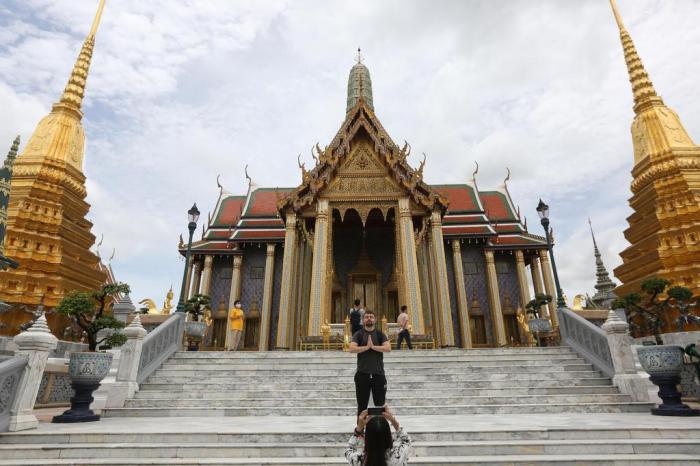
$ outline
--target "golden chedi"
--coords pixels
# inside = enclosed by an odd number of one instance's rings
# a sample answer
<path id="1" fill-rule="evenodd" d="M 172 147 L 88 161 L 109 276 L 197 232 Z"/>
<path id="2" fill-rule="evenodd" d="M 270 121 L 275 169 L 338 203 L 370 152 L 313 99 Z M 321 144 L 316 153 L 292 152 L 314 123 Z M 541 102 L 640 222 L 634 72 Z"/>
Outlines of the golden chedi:
<path id="1" fill-rule="evenodd" d="M 26 305 L 30 310 L 41 303 L 49 309 L 55 306 L 68 291 L 97 289 L 106 281 L 105 273 L 98 268 L 99 258 L 89 250 L 96 240 L 91 231 L 92 224 L 85 217 L 90 207 L 86 200 L 85 177 L 83 167 L 85 136 L 81 122 L 82 116 L 81 107 L 94 46 L 96 32 L 104 5 L 101 0 L 90 32 L 83 44 L 64 91 L 58 102 L 54 104 L 50 113 L 40 121 L 30 139 L 16 160 L 13 171 L 5 243 L 5 254 L 20 264 L 18 269 L 0 271 L 0 300 L 12 304 Z"/>
<path id="2" fill-rule="evenodd" d="M 619 14 L 615 1 L 610 1 L 617 22 L 633 93 L 635 115 L 631 129 L 634 152 L 630 205 L 634 212 L 628 217 L 629 227 L 623 232 L 631 245 L 620 254 L 624 263 L 615 269 L 615 276 L 623 283 L 615 290 L 618 297 L 639 290 L 641 282 L 646 278 L 655 276 L 671 280 L 673 285 L 689 287 L 695 294 L 700 293 L 700 149 L 690 138 L 676 113 L 666 106 L 655 90 Z"/>

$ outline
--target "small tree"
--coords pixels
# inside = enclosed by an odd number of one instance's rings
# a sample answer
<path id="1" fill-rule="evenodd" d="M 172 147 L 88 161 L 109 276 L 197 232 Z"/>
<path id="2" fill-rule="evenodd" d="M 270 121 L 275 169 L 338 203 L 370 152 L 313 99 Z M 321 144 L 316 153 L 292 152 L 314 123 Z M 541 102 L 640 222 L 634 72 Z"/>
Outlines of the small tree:
<path id="1" fill-rule="evenodd" d="M 626 316 L 632 330 L 643 335 L 653 335 L 657 344 L 661 344 L 660 331 L 663 324 L 662 315 L 675 308 L 679 313 L 679 317 L 674 321 L 678 327 L 678 331 L 683 331 L 686 324 L 691 323 L 700 323 L 700 317 L 690 313 L 692 309 L 697 309 L 700 297 L 693 297 L 690 289 L 680 286 L 675 286 L 665 290 L 672 283 L 666 279 L 654 277 L 642 281 L 641 288 L 646 295 L 646 300 L 638 293 L 631 293 L 615 300 L 612 304 L 613 309 L 621 308 L 625 310 Z M 659 298 L 666 291 L 667 296 L 664 300 Z"/>
<path id="2" fill-rule="evenodd" d="M 210 297 L 206 295 L 200 294 L 196 294 L 185 303 L 185 312 L 189 313 L 191 317 L 192 321 L 200 321 L 200 317 L 204 316 L 206 312 L 211 310 L 210 303 Z"/>
<path id="3" fill-rule="evenodd" d="M 537 293 L 534 298 L 526 304 L 526 311 L 528 314 L 532 314 L 534 318 L 539 318 L 539 314 L 541 310 L 542 306 L 546 306 L 552 301 L 552 297 L 550 295 L 539 293 Z"/>
<path id="4" fill-rule="evenodd" d="M 122 283 L 102 285 L 101 290 L 90 292 L 73 291 L 66 295 L 56 307 L 56 311 L 66 316 L 84 331 L 88 340 L 89 351 L 96 351 L 98 345 L 104 343 L 109 346 L 118 346 L 124 344 L 127 339 L 123 333 L 115 333 L 98 340 L 98 334 L 101 330 L 108 329 L 116 330 L 124 328 L 125 324 L 117 320 L 111 315 L 105 315 L 106 308 L 111 298 L 118 294 L 128 294 L 130 290 L 129 285 Z"/>

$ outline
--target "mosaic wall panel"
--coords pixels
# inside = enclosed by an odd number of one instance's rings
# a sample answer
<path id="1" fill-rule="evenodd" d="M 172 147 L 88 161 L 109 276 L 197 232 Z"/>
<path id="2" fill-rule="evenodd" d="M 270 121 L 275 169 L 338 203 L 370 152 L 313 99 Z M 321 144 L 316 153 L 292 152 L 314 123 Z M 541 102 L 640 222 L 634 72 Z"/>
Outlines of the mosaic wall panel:
<path id="1" fill-rule="evenodd" d="M 517 310 L 520 300 L 520 293 L 517 275 L 516 262 L 513 254 L 505 253 L 495 253 L 495 259 L 497 271 L 497 276 L 502 309 L 505 311 L 507 304 L 507 298 L 513 311 Z"/>
<path id="2" fill-rule="evenodd" d="M 229 307 L 229 299 L 231 282 L 232 264 L 232 256 L 223 256 L 214 258 L 212 269 L 212 276 L 210 290 L 210 294 L 212 310 L 216 310 L 220 307 L 220 302 L 223 301 L 224 306 L 227 310 Z"/>
<path id="3" fill-rule="evenodd" d="M 37 406 L 56 404 L 70 404 L 70 398 L 74 395 L 74 391 L 71 386 L 70 377 L 65 373 L 54 373 L 45 371 L 42 378 L 36 400 Z"/>
<path id="4" fill-rule="evenodd" d="M 462 257 L 463 263 L 468 306 L 469 310 L 471 311 L 474 293 L 479 304 L 484 316 L 486 331 L 487 343 L 493 346 L 493 337 L 491 312 L 488 295 L 488 287 L 486 277 L 486 266 L 483 248 L 477 245 L 462 244 Z"/>
<path id="5" fill-rule="evenodd" d="M 243 310 L 247 315 L 253 302 L 256 302 L 259 310 L 261 309 L 262 305 L 264 282 L 264 272 L 261 277 L 256 270 L 264 270 L 266 255 L 266 250 L 264 246 L 251 245 L 245 248 L 243 258 L 241 269 L 242 280 L 241 285 L 241 302 Z"/>
<path id="6" fill-rule="evenodd" d="M 461 347 L 462 343 L 459 328 L 459 318 L 456 291 L 456 285 L 454 271 L 454 264 L 452 256 L 452 249 L 451 244 L 446 240 L 444 244 L 447 278 L 449 293 L 454 337 L 456 346 Z"/>
<path id="7" fill-rule="evenodd" d="M 272 302 L 270 328 L 270 347 L 273 348 L 276 340 L 279 312 L 281 285 L 284 256 L 284 249 L 280 246 L 276 246 L 275 251 L 274 263 L 273 286 Z"/>

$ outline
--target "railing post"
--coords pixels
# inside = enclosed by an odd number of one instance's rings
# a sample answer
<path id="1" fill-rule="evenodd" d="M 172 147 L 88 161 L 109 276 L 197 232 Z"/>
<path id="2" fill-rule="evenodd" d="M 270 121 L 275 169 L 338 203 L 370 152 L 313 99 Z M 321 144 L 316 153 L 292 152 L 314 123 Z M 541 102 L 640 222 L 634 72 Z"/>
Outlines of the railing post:
<path id="1" fill-rule="evenodd" d="M 124 329 L 123 333 L 127 336 L 128 340 L 121 348 L 120 358 L 114 387 L 107 402 L 107 407 L 123 407 L 126 399 L 131 398 L 138 389 L 137 377 L 144 338 L 148 332 L 145 330 L 140 321 L 140 315 L 137 313 L 131 323 Z"/>
<path id="2" fill-rule="evenodd" d="M 628 395 L 635 401 L 650 401 L 649 396 L 649 387 L 650 382 L 648 379 L 637 373 L 631 346 L 629 332 L 629 325 L 624 321 L 612 310 L 610 310 L 606 321 L 601 327 L 606 333 L 610 352 L 615 372 L 613 379 L 614 385 L 618 387 L 621 393 Z"/>
<path id="3" fill-rule="evenodd" d="M 45 317 L 43 313 L 28 330 L 21 333 L 14 338 L 14 342 L 17 346 L 16 355 L 23 355 L 27 357 L 27 363 L 20 380 L 17 394 L 10 411 L 9 431 L 17 431 L 36 428 L 39 420 L 32 414 L 48 358 L 50 352 L 56 348 L 58 340 L 49 330 Z"/>

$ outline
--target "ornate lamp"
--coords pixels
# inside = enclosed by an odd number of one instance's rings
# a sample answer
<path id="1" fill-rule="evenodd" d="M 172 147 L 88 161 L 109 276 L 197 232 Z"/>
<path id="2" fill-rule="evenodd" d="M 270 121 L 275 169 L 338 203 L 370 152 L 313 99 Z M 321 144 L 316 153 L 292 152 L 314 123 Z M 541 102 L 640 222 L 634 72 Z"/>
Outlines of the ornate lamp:
<path id="1" fill-rule="evenodd" d="M 200 213 L 195 203 L 188 211 L 188 222 L 189 237 L 185 259 L 185 264 L 182 283 L 179 300 L 177 305 L 176 312 L 184 312 L 185 302 L 185 291 L 187 279 L 187 273 L 189 264 L 193 234 L 197 227 L 197 223 Z"/>
<path id="2" fill-rule="evenodd" d="M 557 307 L 564 307 L 565 303 L 562 292 L 559 280 L 555 261 L 553 253 L 553 249 L 551 241 L 549 214 L 549 206 L 540 199 L 536 210 L 539 216 L 546 235 L 547 246 L 552 266 L 556 286 L 557 298 Z"/>

